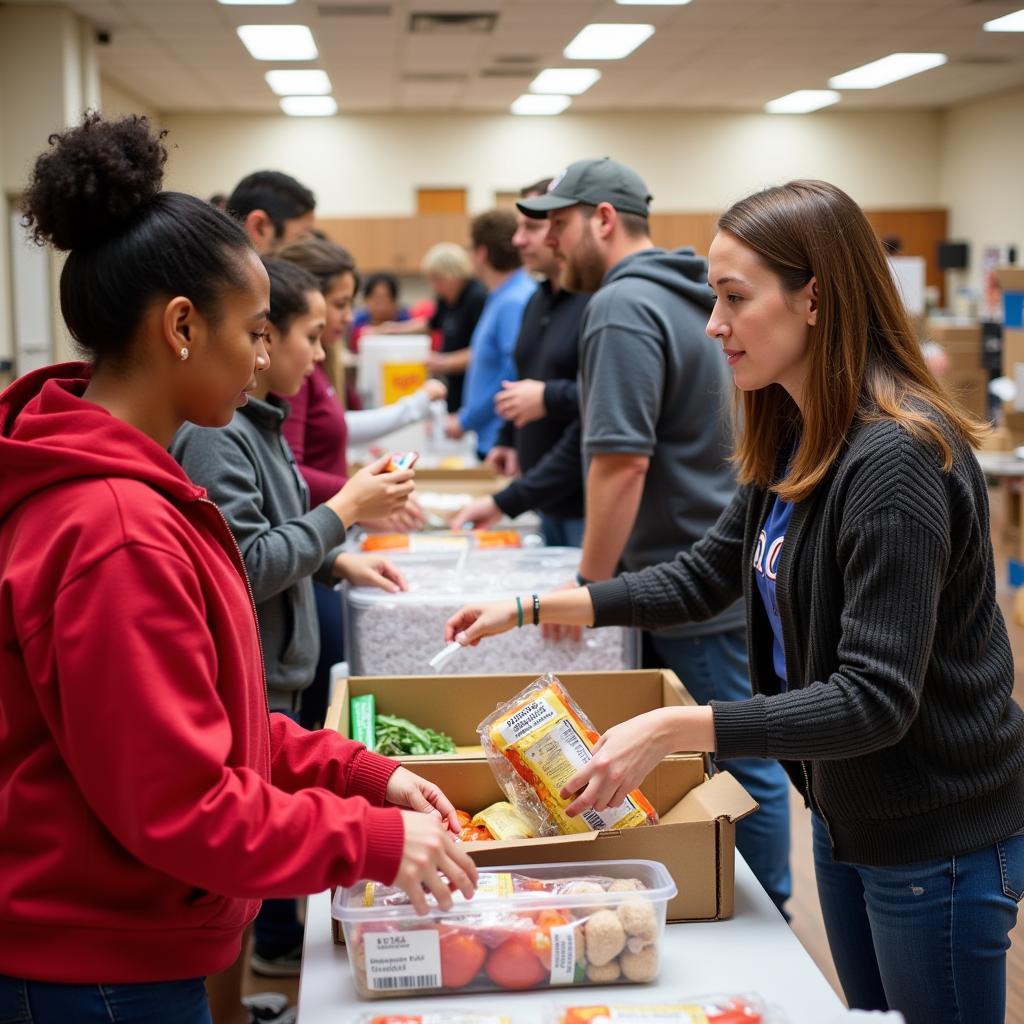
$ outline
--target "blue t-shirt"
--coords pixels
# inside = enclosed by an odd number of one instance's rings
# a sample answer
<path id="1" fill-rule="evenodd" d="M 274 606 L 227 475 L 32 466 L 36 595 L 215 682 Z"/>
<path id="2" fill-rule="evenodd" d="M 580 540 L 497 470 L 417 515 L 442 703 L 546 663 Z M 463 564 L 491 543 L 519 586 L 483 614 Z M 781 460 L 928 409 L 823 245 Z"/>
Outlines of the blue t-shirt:
<path id="1" fill-rule="evenodd" d="M 776 578 L 786 532 L 792 515 L 793 504 L 777 497 L 759 537 L 755 550 L 754 565 L 757 585 L 773 631 L 773 666 L 781 684 L 781 689 L 785 692 L 787 681 L 783 633 L 776 595 Z"/>

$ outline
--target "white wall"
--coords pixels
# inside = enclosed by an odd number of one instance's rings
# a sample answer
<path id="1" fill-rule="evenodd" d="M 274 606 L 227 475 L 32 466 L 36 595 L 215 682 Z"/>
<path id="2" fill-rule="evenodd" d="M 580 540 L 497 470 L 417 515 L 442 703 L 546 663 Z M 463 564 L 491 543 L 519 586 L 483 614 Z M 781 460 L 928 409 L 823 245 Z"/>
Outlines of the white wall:
<path id="1" fill-rule="evenodd" d="M 666 211 L 713 211 L 760 187 L 800 176 L 825 178 L 841 185 L 866 207 L 928 207 L 940 203 L 939 158 L 942 118 L 937 112 L 823 113 L 807 116 L 651 113 L 524 118 L 501 115 L 384 115 L 307 119 L 251 115 L 163 114 L 161 124 L 170 131 L 169 187 L 202 195 L 229 190 L 244 174 L 263 167 L 289 171 L 313 189 L 323 216 L 404 215 L 414 213 L 416 186 L 467 186 L 472 212 L 491 206 L 495 190 L 514 190 L 581 157 L 608 155 L 634 166 L 644 176 L 655 199 L 654 208 Z"/>
<path id="2" fill-rule="evenodd" d="M 107 118 L 117 118 L 133 113 L 147 116 L 154 125 L 160 125 L 160 114 L 150 103 L 119 84 L 106 77 L 101 77 L 100 84 L 99 110 Z"/>
<path id="3" fill-rule="evenodd" d="M 972 288 L 979 288 L 981 251 L 985 245 L 1017 245 L 1020 261 L 1024 261 L 1024 99 L 1023 90 L 950 109 L 944 113 L 940 161 L 942 202 L 950 208 L 950 237 L 970 243 L 971 263 L 969 280 Z"/>

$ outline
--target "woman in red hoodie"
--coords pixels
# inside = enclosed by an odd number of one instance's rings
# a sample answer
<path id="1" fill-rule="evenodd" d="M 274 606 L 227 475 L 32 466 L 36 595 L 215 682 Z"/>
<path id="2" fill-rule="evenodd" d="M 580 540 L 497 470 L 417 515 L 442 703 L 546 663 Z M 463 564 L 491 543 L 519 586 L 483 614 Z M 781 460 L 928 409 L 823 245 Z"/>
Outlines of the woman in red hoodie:
<path id="1" fill-rule="evenodd" d="M 330 732 L 309 732 L 267 710 L 255 614 L 241 556 L 219 509 L 191 482 L 165 449 L 180 424 L 226 425 L 268 361 L 264 344 L 269 296 L 267 276 L 239 225 L 195 197 L 160 190 L 166 151 L 141 117 L 109 123 L 89 114 L 82 125 L 51 138 L 51 149 L 38 159 L 26 196 L 27 221 L 37 239 L 69 253 L 61 278 L 61 313 L 90 363 L 51 367 L 17 380 L 0 400 L 0 1019 L 84 1024 L 95 1021 L 197 1024 L 210 1021 L 202 979 L 235 961 L 243 931 L 264 897 L 291 897 L 366 878 L 400 885 L 422 911 L 425 890 L 448 908 L 453 887 L 472 895 L 476 870 L 446 830 L 458 828 L 453 807 L 439 791 L 400 766 Z M 366 486 L 399 487 L 407 476 L 387 473 Z"/>

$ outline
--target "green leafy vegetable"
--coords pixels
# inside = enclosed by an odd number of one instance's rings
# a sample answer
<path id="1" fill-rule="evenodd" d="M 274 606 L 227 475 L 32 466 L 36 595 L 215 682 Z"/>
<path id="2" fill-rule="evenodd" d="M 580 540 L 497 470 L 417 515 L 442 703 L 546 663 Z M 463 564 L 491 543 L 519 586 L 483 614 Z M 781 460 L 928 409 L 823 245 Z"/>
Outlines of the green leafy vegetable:
<path id="1" fill-rule="evenodd" d="M 375 716 L 376 734 L 375 752 L 387 756 L 401 756 L 456 753 L 457 749 L 453 740 L 447 735 L 428 728 L 422 728 L 403 718 L 380 714 Z"/>

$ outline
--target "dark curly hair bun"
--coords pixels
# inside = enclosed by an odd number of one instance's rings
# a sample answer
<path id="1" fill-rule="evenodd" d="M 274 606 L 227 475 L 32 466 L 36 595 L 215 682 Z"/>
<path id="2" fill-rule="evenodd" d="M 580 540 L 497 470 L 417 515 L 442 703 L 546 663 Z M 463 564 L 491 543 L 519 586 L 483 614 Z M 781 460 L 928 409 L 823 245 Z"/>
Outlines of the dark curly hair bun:
<path id="1" fill-rule="evenodd" d="M 24 199 L 25 223 L 37 243 L 50 242 L 57 250 L 74 251 L 93 247 L 122 232 L 161 191 L 167 152 L 161 141 L 165 133 L 154 134 L 146 117 L 133 114 L 115 121 L 106 121 L 93 111 L 85 116 L 81 125 L 49 136 L 50 149 L 37 158 Z"/>

